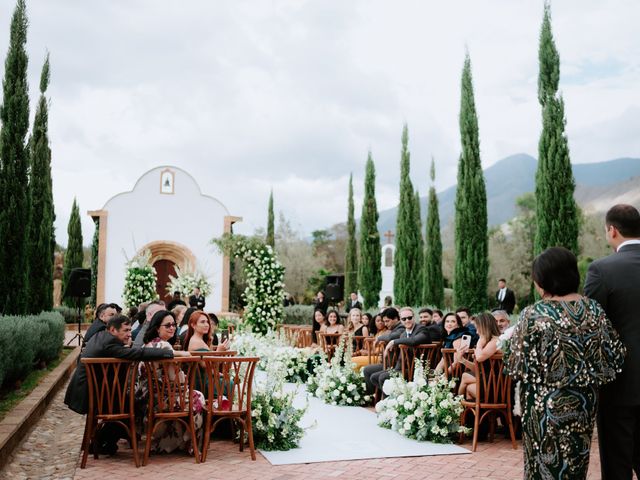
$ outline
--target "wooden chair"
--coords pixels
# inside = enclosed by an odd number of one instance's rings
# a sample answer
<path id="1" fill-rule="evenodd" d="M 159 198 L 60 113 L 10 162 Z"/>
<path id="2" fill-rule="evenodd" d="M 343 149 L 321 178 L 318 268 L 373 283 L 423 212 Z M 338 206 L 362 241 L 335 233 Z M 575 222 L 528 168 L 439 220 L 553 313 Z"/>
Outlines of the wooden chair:
<path id="1" fill-rule="evenodd" d="M 454 356 L 457 349 L 451 348 L 442 348 L 441 352 L 443 363 L 444 373 L 447 380 L 455 380 L 457 385 L 452 389 L 453 393 L 457 395 L 458 390 L 460 383 L 461 377 L 465 370 L 465 366 L 460 363 L 454 363 Z"/>
<path id="2" fill-rule="evenodd" d="M 222 419 L 229 419 L 240 424 L 240 451 L 244 450 L 244 431 L 248 432 L 248 441 L 252 460 L 256 460 L 255 448 L 253 438 L 251 412 L 251 394 L 254 372 L 260 357 L 204 357 L 208 387 L 206 407 L 205 432 L 201 461 L 206 461 L 211 434 Z"/>
<path id="3" fill-rule="evenodd" d="M 197 357 L 220 357 L 237 356 L 237 351 L 226 350 L 224 351 L 198 351 L 190 352 L 192 356 Z"/>
<path id="4" fill-rule="evenodd" d="M 149 389 L 148 422 L 143 465 L 147 465 L 149 457 L 153 433 L 160 424 L 169 421 L 176 421 L 182 423 L 190 433 L 196 463 L 200 463 L 200 456 L 196 434 L 192 404 L 193 398 L 193 388 L 195 373 L 200 361 L 200 357 L 180 357 L 172 359 L 145 362 L 145 367 Z"/>
<path id="5" fill-rule="evenodd" d="M 310 347 L 312 343 L 312 326 L 302 326 L 299 331 L 298 342 L 297 346 L 300 348 Z"/>
<path id="6" fill-rule="evenodd" d="M 328 360 L 330 361 L 334 354 L 336 349 L 339 344 L 342 334 L 336 333 L 322 333 L 318 332 L 317 334 L 320 339 L 320 344 L 326 355 Z"/>
<path id="7" fill-rule="evenodd" d="M 479 426 L 487 417 L 490 421 L 489 441 L 493 442 L 496 415 L 500 415 L 504 418 L 509 430 L 513 448 L 517 448 L 512 416 L 511 382 L 511 378 L 504 374 L 503 356 L 500 352 L 481 362 L 474 361 L 474 366 L 476 382 L 476 391 L 477 395 L 474 400 L 462 400 L 463 411 L 460 418 L 460 424 L 464 426 L 467 414 L 471 412 L 474 416 L 473 438 L 472 451 L 476 451 Z M 465 434 L 461 433 L 460 439 L 462 443 Z"/>
<path id="8" fill-rule="evenodd" d="M 140 466 L 137 448 L 137 441 L 134 410 L 134 385 L 137 372 L 137 362 L 112 358 L 82 358 L 81 362 L 86 370 L 88 386 L 89 402 L 82 445 L 83 453 L 80 468 L 85 469 L 90 445 L 93 445 L 94 458 L 99 459 L 98 446 L 96 441 L 97 433 L 107 423 L 112 422 L 121 425 L 129 435 L 136 467 Z"/>
<path id="9" fill-rule="evenodd" d="M 357 336 L 353 335 L 355 336 L 351 336 L 354 355 L 362 354 L 368 350 L 368 346 L 366 340 L 372 337 L 364 336 Z"/>
<path id="10" fill-rule="evenodd" d="M 412 381 L 413 379 L 416 357 L 422 361 L 427 361 L 427 368 L 434 369 L 437 364 L 434 363 L 438 349 L 438 345 L 429 343 L 430 344 L 420 344 L 413 347 L 406 345 L 399 345 L 402 373 L 403 377 L 408 381 Z"/>

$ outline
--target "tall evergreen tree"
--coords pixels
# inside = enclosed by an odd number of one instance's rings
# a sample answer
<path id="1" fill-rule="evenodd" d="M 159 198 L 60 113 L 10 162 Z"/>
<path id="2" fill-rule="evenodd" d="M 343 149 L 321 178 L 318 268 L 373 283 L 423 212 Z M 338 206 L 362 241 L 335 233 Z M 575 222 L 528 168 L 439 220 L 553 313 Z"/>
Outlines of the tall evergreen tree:
<path id="1" fill-rule="evenodd" d="M 0 198 L 0 270 L 0 313 L 9 314 L 18 314 L 26 312 L 28 299 L 27 282 L 27 238 L 28 210 L 29 206 L 26 186 L 28 185 L 28 154 L 25 142 L 29 126 L 29 104 L 27 78 L 28 59 L 25 48 L 28 22 L 24 0 L 18 0 L 12 18 L 8 51 L 5 62 L 5 75 L 3 81 L 3 102 L 0 108 Z"/>
<path id="2" fill-rule="evenodd" d="M 49 56 L 47 56 L 41 72 L 40 89 L 40 96 L 36 111 L 32 134 L 29 144 L 30 148 L 31 172 L 28 192 L 29 196 L 30 212 L 28 250 L 29 293 L 28 312 L 37 313 L 44 310 L 51 310 L 53 305 L 53 271 L 55 240 L 53 223 L 55 218 L 52 189 L 51 166 L 51 151 L 49 146 L 48 129 L 48 105 L 45 95 L 49 82 Z"/>
<path id="3" fill-rule="evenodd" d="M 275 235 L 274 218 L 273 195 L 273 191 L 271 191 L 269 199 L 268 208 L 268 217 L 267 228 L 266 243 L 271 246 L 275 248 Z"/>
<path id="4" fill-rule="evenodd" d="M 382 286 L 381 263 L 381 250 L 380 235 L 378 229 L 378 213 L 375 194 L 375 168 L 371 153 L 369 152 L 366 166 L 364 195 L 360 225 L 359 249 L 360 253 L 360 259 L 358 263 L 358 275 L 357 282 L 364 301 L 364 308 L 373 308 L 378 306 L 381 286 Z"/>
<path id="5" fill-rule="evenodd" d="M 410 177 L 410 153 L 408 149 L 408 128 L 406 123 L 403 128 L 402 137 L 400 180 L 400 200 L 398 210 L 396 232 L 396 246 L 394 260 L 394 300 L 397 305 L 417 305 L 420 300 L 421 291 L 415 277 L 421 266 L 417 253 L 419 249 L 419 243 L 418 238 L 421 234 L 420 227 L 415 225 L 415 200 L 413 186 Z"/>
<path id="6" fill-rule="evenodd" d="M 568 142 L 565 131 L 564 101 L 557 92 L 559 81 L 560 63 L 551 28 L 551 16 L 549 4 L 545 4 L 543 21 L 540 34 L 539 61 L 538 96 L 542 109 L 542 130 L 539 141 L 539 156 L 535 190 L 537 226 L 535 242 L 535 252 L 539 253 L 550 246 L 564 246 L 578 255 L 579 213 L 574 197 L 575 184 L 570 159 Z"/>
<path id="7" fill-rule="evenodd" d="M 461 85 L 461 107 L 459 116 L 462 150 L 459 161 L 455 205 L 455 281 L 454 288 L 456 306 L 465 306 L 477 312 L 487 307 L 488 247 L 486 188 L 481 164 L 477 115 L 475 107 L 470 58 L 467 52 L 464 64 Z"/>
<path id="8" fill-rule="evenodd" d="M 75 197 L 74 199 L 67 230 L 68 234 L 68 243 L 64 261 L 63 279 L 62 290 L 64 292 L 68 284 L 71 272 L 75 268 L 82 268 L 83 262 L 83 242 L 79 209 Z M 70 306 L 75 306 L 73 299 L 69 299 L 64 302 Z"/>
<path id="9" fill-rule="evenodd" d="M 422 220 L 420 204 L 420 197 L 418 189 L 416 188 L 414 199 L 415 201 L 413 210 L 414 212 L 414 227 L 417 231 L 417 238 L 415 255 L 416 257 L 416 264 L 417 268 L 413 277 L 416 282 L 416 288 L 417 296 L 412 304 L 413 305 L 417 305 L 421 304 L 424 276 L 420 273 L 420 269 L 424 261 L 424 240 L 422 234 Z"/>
<path id="10" fill-rule="evenodd" d="M 442 270 L 442 245 L 440 232 L 439 206 L 434 184 L 435 180 L 435 166 L 432 158 L 430 174 L 431 180 L 431 185 L 429 191 L 429 200 L 426 227 L 426 235 L 423 273 L 424 273 L 423 289 L 422 294 L 422 303 L 425 305 L 432 305 L 440 308 L 444 306 L 444 282 Z"/>
<path id="11" fill-rule="evenodd" d="M 358 264 L 356 238 L 356 225 L 354 213 L 353 182 L 353 175 L 351 174 L 349 179 L 348 200 L 347 236 L 347 241 L 345 251 L 345 282 L 344 287 L 345 301 L 348 302 L 350 293 L 358 291 L 357 279 L 358 273 Z"/>

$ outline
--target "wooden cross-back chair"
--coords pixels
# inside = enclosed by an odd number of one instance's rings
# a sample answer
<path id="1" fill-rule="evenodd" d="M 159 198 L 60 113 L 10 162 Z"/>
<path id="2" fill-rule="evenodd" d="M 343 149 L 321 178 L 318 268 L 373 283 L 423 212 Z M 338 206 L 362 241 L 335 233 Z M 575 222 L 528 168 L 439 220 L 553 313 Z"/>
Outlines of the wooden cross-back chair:
<path id="1" fill-rule="evenodd" d="M 353 335 L 352 337 L 351 335 L 353 352 L 354 356 L 357 355 L 364 355 L 368 350 L 368 345 L 366 340 L 371 337 L 365 336 L 359 336 Z"/>
<path id="2" fill-rule="evenodd" d="M 378 363 L 384 349 L 384 345 L 380 343 L 374 345 L 376 338 L 374 337 L 366 337 L 364 341 L 365 347 L 368 357 L 368 364 L 370 365 L 376 363 Z"/>
<path id="3" fill-rule="evenodd" d="M 463 363 L 454 363 L 454 356 L 457 350 L 453 348 L 442 348 L 441 351 L 442 358 L 445 377 L 449 380 L 455 380 L 456 384 L 452 390 L 453 393 L 457 395 L 458 390 L 461 378 L 465 370 Z M 465 355 L 466 358 L 469 355 Z"/>
<path id="4" fill-rule="evenodd" d="M 505 420 L 511 439 L 513 448 L 517 449 L 512 415 L 511 378 L 504 374 L 503 353 L 497 353 L 481 363 L 474 359 L 474 366 L 476 382 L 476 398 L 472 400 L 462 400 L 463 411 L 460 418 L 460 424 L 464 425 L 468 412 L 474 415 L 473 439 L 472 450 L 476 451 L 479 426 L 485 419 L 489 419 L 490 423 L 489 438 L 492 443 L 495 429 L 495 420 L 497 415 L 501 415 Z M 464 438 L 464 434 L 460 434 L 461 443 Z"/>
<path id="5" fill-rule="evenodd" d="M 430 343 L 428 344 L 420 344 L 415 346 L 399 345 L 401 364 L 401 369 L 403 377 L 408 381 L 412 381 L 413 380 L 416 358 L 426 363 L 425 368 L 433 370 L 437 364 L 435 361 L 437 357 L 438 345 Z"/>
<path id="6" fill-rule="evenodd" d="M 179 357 L 173 359 L 150 361 L 145 362 L 145 372 L 147 376 L 149 391 L 148 420 L 147 433 L 143 464 L 148 464 L 153 433 L 160 424 L 169 421 L 177 421 L 183 424 L 190 433 L 196 463 L 200 463 L 200 456 L 198 448 L 192 403 L 194 378 L 196 370 L 200 361 L 200 357 Z"/>
<path id="7" fill-rule="evenodd" d="M 244 450 L 244 432 L 247 431 L 251 459 L 256 460 L 255 448 L 253 438 L 251 412 L 251 395 L 254 372 L 260 357 L 204 357 L 206 375 L 208 388 L 206 406 L 205 433 L 201 461 L 206 461 L 211 434 L 222 419 L 230 419 L 240 425 L 240 451 Z"/>
<path id="8" fill-rule="evenodd" d="M 302 348 L 310 347 L 312 343 L 312 326 L 300 326 L 298 334 L 298 338 L 297 347 Z"/>
<path id="9" fill-rule="evenodd" d="M 140 464 L 137 449 L 137 441 L 134 410 L 134 386 L 137 370 L 137 363 L 129 360 L 110 358 L 82 358 L 81 362 L 86 370 L 89 396 L 89 403 L 82 445 L 82 458 L 80 468 L 85 469 L 90 445 L 93 445 L 94 458 L 99 459 L 99 446 L 96 441 L 97 433 L 106 423 L 113 422 L 122 426 L 129 436 L 132 448 L 135 465 L 139 468 Z"/>
<path id="10" fill-rule="evenodd" d="M 317 334 L 320 340 L 320 345 L 323 350 L 327 356 L 327 360 L 331 360 L 336 349 L 339 344 L 342 334 L 336 333 L 330 333 L 318 332 Z"/>

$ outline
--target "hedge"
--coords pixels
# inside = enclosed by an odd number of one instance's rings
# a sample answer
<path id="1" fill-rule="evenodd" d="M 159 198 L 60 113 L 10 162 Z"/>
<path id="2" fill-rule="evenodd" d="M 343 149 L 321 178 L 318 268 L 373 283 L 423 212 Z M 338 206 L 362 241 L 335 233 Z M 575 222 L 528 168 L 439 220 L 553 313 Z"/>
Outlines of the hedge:
<path id="1" fill-rule="evenodd" d="M 58 307 L 54 307 L 54 311 L 60 313 L 64 319 L 65 323 L 71 324 L 78 322 L 78 312 L 76 307 L 60 306 L 56 306 Z M 82 310 L 81 313 L 82 316 Z"/>
<path id="2" fill-rule="evenodd" d="M 9 385 L 21 380 L 37 366 L 41 363 L 48 363 L 58 358 L 62 350 L 65 332 L 65 322 L 63 316 L 57 312 L 43 312 L 38 315 L 20 316 L 6 316 L 0 317 L 0 360 L 0 386 Z"/>

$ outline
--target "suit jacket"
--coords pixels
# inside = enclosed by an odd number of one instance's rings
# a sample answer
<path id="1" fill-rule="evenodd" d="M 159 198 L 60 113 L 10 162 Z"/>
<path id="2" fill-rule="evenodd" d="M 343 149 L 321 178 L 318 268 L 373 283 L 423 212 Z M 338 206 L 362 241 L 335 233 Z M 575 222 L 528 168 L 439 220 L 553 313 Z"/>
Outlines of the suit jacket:
<path id="1" fill-rule="evenodd" d="M 362 306 L 361 302 L 357 301 L 356 300 L 355 304 L 352 304 L 351 300 L 349 300 L 346 307 L 346 312 L 348 313 L 352 308 L 356 308 L 362 310 Z"/>
<path id="2" fill-rule="evenodd" d="M 189 298 L 189 303 L 190 307 L 196 308 L 199 310 L 203 310 L 205 306 L 205 297 L 202 295 L 197 296 L 192 294 Z"/>
<path id="3" fill-rule="evenodd" d="M 514 291 L 508 288 L 506 290 L 504 299 L 501 302 L 499 299 L 500 290 L 496 291 L 496 296 L 497 308 L 504 310 L 510 315 L 512 314 L 515 307 L 516 301 Z"/>
<path id="4" fill-rule="evenodd" d="M 405 329 L 401 322 L 398 322 L 398 325 L 392 330 L 388 333 L 378 336 L 378 340 L 387 342 L 391 340 L 395 340 L 399 338 L 405 330 Z"/>
<path id="5" fill-rule="evenodd" d="M 103 330 L 106 330 L 106 325 L 101 319 L 96 319 L 90 326 L 84 336 L 84 340 L 85 344 L 97 333 Z"/>
<path id="6" fill-rule="evenodd" d="M 429 332 L 425 326 L 419 324 L 415 324 L 410 336 L 408 336 L 405 328 L 398 339 L 394 340 L 394 348 L 396 348 L 400 345 L 416 346 L 417 345 L 431 343 L 431 338 Z M 401 358 L 399 354 L 395 366 L 395 370 L 400 371 L 401 369 Z"/>
<path id="7" fill-rule="evenodd" d="M 152 360 L 173 358 L 173 351 L 160 348 L 149 348 L 125 347 L 123 343 L 109 332 L 106 329 L 95 334 L 87 344 L 82 353 L 81 358 L 115 358 L 133 360 Z M 81 414 L 86 414 L 88 411 L 88 385 L 87 381 L 86 370 L 82 364 L 79 364 L 76 369 L 68 386 L 65 396 L 64 402 L 72 410 Z"/>
<path id="8" fill-rule="evenodd" d="M 622 372 L 614 381 L 601 387 L 601 400 L 612 405 L 640 405 L 640 245 L 626 245 L 616 253 L 593 262 L 588 269 L 584 287 L 584 294 L 600 303 L 627 349 L 627 353 Z"/>

